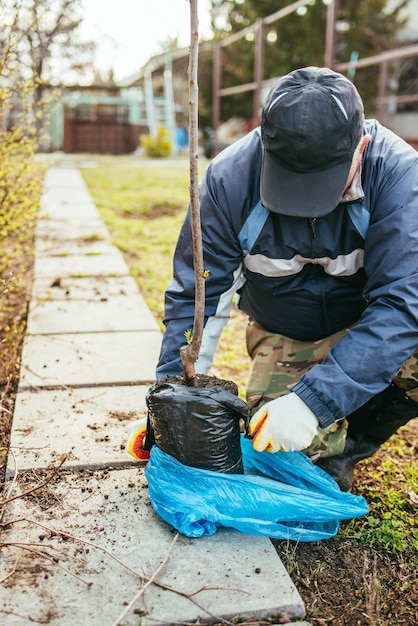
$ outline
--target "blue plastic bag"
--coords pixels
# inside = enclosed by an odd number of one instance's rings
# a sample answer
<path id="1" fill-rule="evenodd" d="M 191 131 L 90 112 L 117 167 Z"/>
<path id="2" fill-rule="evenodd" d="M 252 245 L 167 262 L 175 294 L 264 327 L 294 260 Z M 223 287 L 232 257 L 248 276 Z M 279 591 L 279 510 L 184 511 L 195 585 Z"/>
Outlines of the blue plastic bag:
<path id="1" fill-rule="evenodd" d="M 225 474 L 184 465 L 154 445 L 151 451 L 150 458 L 145 469 L 151 503 L 158 515 L 182 534 L 191 537 L 209 536 L 214 534 L 219 526 L 231 527 L 248 534 L 263 535 L 271 538 L 309 542 L 329 538 L 337 534 L 340 520 L 354 518 L 365 514 L 369 511 L 364 498 L 341 491 L 333 479 L 317 466 L 302 452 L 259 453 L 254 450 L 250 441 L 242 436 L 241 443 L 245 474 Z"/>

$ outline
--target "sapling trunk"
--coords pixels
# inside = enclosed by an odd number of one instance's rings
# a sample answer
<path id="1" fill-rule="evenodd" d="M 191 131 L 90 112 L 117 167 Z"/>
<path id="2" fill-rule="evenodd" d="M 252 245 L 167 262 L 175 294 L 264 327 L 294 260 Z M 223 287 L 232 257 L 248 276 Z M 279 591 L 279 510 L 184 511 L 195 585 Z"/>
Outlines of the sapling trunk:
<path id="1" fill-rule="evenodd" d="M 195 307 L 193 332 L 186 332 L 188 344 L 180 348 L 184 376 L 167 376 L 159 380 L 147 396 L 148 414 L 156 445 L 165 453 L 175 458 L 184 465 L 222 473 L 243 473 L 242 453 L 240 443 L 240 426 L 248 417 L 248 405 L 238 397 L 238 387 L 234 382 L 196 374 L 195 365 L 201 346 L 204 322 L 205 288 L 205 278 L 207 274 L 203 266 L 203 252 L 198 182 L 198 86 L 197 76 L 198 56 L 198 31 L 197 0 L 190 0 L 191 39 L 188 70 L 189 88 L 190 203 L 195 287 L 194 301 Z"/>
<path id="2" fill-rule="evenodd" d="M 190 43 L 188 72 L 189 86 L 189 127 L 190 193 L 190 204 L 192 228 L 193 254 L 195 283 L 195 308 L 193 332 L 191 341 L 180 349 L 180 353 L 183 367 L 186 384 L 190 386 L 197 385 L 195 365 L 201 345 L 204 321 L 205 285 L 200 210 L 198 183 L 198 78 L 198 46 L 199 42 L 198 29 L 198 0 L 190 0 Z"/>

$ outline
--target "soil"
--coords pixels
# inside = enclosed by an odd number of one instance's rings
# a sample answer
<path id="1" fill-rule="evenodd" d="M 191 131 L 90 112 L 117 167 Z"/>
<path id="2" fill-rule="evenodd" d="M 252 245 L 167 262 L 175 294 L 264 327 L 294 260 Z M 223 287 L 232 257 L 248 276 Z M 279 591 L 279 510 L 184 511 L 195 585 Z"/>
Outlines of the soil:
<path id="1" fill-rule="evenodd" d="M 325 541 L 312 543 L 274 542 L 277 550 L 294 581 L 307 609 L 306 619 L 314 626 L 384 626 L 416 626 L 418 622 L 418 561 L 416 553 L 404 554 L 360 544 L 350 535 L 349 540 L 340 532 L 335 538 Z M 13 306 L 9 307 L 9 319 L 0 325 L 1 360 L 0 387 L 0 478 L 3 486 L 6 460 L 19 372 L 19 358 L 24 329 L 22 322 L 28 305 L 29 282 L 32 259 L 28 257 L 26 274 L 28 281 L 18 292 L 13 294 Z M 381 449 L 373 458 L 357 466 L 353 491 L 366 497 L 375 496 L 379 487 L 378 480 L 373 478 L 383 471 L 382 464 L 389 453 Z M 394 437 L 390 454 L 395 463 L 410 459 L 411 464 L 416 462 L 418 434 L 418 424 L 416 419 Z M 405 486 L 397 483 L 395 478 L 392 487 L 400 492 Z M 53 505 L 54 495 L 49 491 L 47 503 Z M 401 439 L 407 443 L 401 447 L 396 445 Z M 14 333 L 9 333 L 11 326 L 17 329 Z M 341 523 L 342 529 L 351 522 Z"/>
<path id="2" fill-rule="evenodd" d="M 219 378 L 215 376 L 196 374 L 196 386 L 206 388 L 221 388 L 231 393 L 236 396 L 238 396 L 238 387 L 235 382 Z M 184 376 L 166 376 L 157 383 L 156 388 L 160 385 L 167 383 L 170 383 L 182 385 L 186 385 L 186 381 Z"/>
<path id="3" fill-rule="evenodd" d="M 324 626 L 330 624 L 334 626 L 416 626 L 418 622 L 418 554 L 412 550 L 409 554 L 400 554 L 379 547 L 375 549 L 344 538 L 341 532 L 350 522 L 342 522 L 338 536 L 326 541 L 293 545 L 282 542 L 274 542 L 277 550 L 292 577 L 306 605 L 309 619 L 313 626 Z M 365 497 L 369 503 L 379 489 L 378 479 L 371 478 L 385 471 L 383 465 L 388 457 L 388 452 L 381 448 L 372 458 L 356 466 L 352 493 Z M 405 462 L 405 453 L 409 456 L 411 465 L 416 462 L 418 439 L 418 424 L 416 420 L 402 429 L 401 433 L 393 437 L 396 451 L 396 441 L 405 441 L 404 453 L 391 452 L 389 457 L 396 462 Z M 404 485 L 394 479 L 392 489 L 401 494 L 405 489 Z"/>

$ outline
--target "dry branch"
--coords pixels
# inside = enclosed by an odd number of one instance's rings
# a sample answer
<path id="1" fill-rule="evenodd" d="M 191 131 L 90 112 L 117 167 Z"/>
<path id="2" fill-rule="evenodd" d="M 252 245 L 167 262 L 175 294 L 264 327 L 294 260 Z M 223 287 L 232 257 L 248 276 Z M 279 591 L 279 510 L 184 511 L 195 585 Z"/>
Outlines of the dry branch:
<path id="1" fill-rule="evenodd" d="M 82 545 L 87 545 L 104 553 L 136 577 L 143 579 L 145 578 L 143 576 L 121 560 L 104 547 L 82 538 L 61 530 L 50 527 L 36 520 L 25 517 L 21 517 L 16 519 L 10 520 L 1 524 L 2 527 L 10 526 L 19 523 L 24 522 L 38 526 L 49 532 L 52 535 L 61 536 L 78 542 Z"/>
<path id="2" fill-rule="evenodd" d="M 140 588 L 138 592 L 133 599 L 122 613 L 112 625 L 113 626 L 118 626 L 122 620 L 130 611 L 136 602 L 139 598 L 145 591 L 155 580 L 158 575 L 168 562 L 171 557 L 171 552 L 180 534 L 177 532 L 173 539 L 171 543 L 167 554 L 163 560 L 157 568 L 152 576 L 148 579 L 147 583 Z"/>
<path id="3" fill-rule="evenodd" d="M 14 546 L 27 551 L 49 561 L 54 564 L 67 573 L 83 583 L 89 588 L 93 583 L 86 580 L 74 572 L 73 572 L 59 562 L 59 558 L 55 556 L 48 553 L 45 549 L 46 546 L 42 546 L 38 550 L 39 544 L 35 543 L 17 542 L 0 542 L 0 548 L 5 547 Z M 16 570 L 16 562 L 13 568 L 13 574 Z M 3 580 L 10 576 L 10 572 Z M 53 545 L 48 547 L 54 549 Z"/>
<path id="4" fill-rule="evenodd" d="M 43 480 L 39 483 L 33 487 L 21 493 L 14 496 L 9 497 L 0 502 L 3 511 L 5 505 L 17 499 L 26 497 L 28 495 L 46 486 L 54 477 L 59 471 L 61 467 L 67 458 L 67 455 L 64 455 L 60 462 L 58 466 L 54 468 L 52 472 Z"/>

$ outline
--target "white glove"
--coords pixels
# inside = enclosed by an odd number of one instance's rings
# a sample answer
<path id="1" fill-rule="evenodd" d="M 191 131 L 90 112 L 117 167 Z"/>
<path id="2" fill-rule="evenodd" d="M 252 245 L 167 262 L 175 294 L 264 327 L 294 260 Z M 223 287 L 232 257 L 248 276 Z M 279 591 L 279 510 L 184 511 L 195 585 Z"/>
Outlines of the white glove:
<path id="1" fill-rule="evenodd" d="M 260 452 L 266 450 L 272 454 L 281 450 L 288 451 L 302 450 L 308 447 L 317 433 L 319 423 L 315 415 L 296 393 L 290 392 L 289 394 L 279 397 L 263 405 L 250 420 L 247 433 L 252 439 L 253 448 Z"/>

